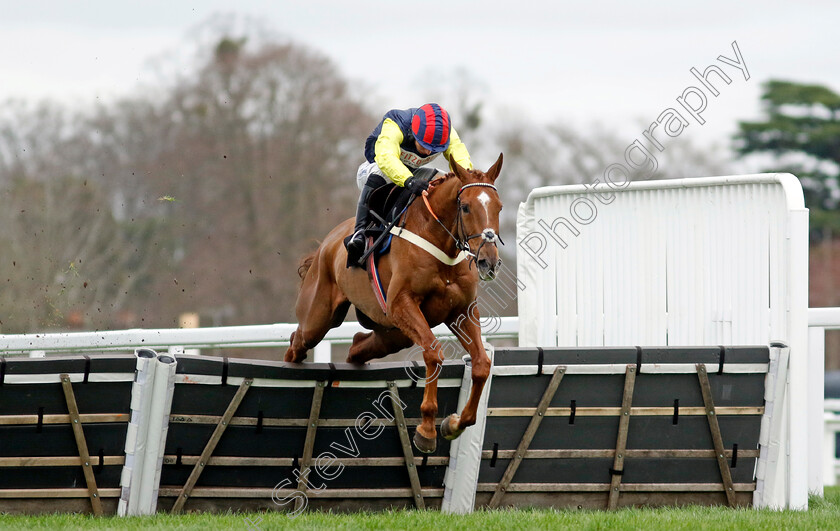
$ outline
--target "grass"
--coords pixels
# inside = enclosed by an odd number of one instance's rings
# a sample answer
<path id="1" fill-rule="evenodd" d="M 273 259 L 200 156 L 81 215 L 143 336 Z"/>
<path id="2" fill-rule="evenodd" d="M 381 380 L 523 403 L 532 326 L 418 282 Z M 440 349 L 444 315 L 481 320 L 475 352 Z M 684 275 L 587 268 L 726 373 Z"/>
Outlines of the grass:
<path id="1" fill-rule="evenodd" d="M 86 515 L 64 514 L 34 516 L 0 515 L 0 529 L 98 529 L 131 530 L 136 529 L 219 530 L 320 529 L 408 530 L 419 529 L 491 530 L 568 528 L 594 530 L 610 529 L 657 530 L 803 529 L 812 530 L 817 529 L 834 530 L 840 528 L 840 487 L 826 488 L 826 498 L 811 498 L 809 510 L 804 512 L 741 509 L 733 510 L 723 507 L 696 507 L 649 509 L 625 509 L 613 512 L 599 511 L 527 509 L 519 510 L 479 511 L 470 515 L 450 515 L 432 511 L 401 511 L 370 513 L 338 514 L 311 512 L 292 518 L 282 513 L 204 514 L 197 513 L 173 516 L 163 514 L 152 517 L 118 518 L 114 517 L 96 518 Z"/>

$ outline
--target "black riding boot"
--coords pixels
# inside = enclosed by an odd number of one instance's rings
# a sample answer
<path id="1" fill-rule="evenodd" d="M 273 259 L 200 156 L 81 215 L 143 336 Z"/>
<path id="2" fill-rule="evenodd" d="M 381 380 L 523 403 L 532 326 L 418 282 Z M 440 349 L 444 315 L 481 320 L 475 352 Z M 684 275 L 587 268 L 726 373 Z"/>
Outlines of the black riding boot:
<path id="1" fill-rule="evenodd" d="M 354 229 L 354 233 L 347 244 L 347 249 L 349 257 L 348 262 L 354 266 L 358 266 L 358 262 L 365 250 L 365 240 L 364 231 L 369 222 L 369 215 L 370 209 L 367 201 L 375 188 L 365 185 L 362 190 L 357 207 L 356 220 Z"/>

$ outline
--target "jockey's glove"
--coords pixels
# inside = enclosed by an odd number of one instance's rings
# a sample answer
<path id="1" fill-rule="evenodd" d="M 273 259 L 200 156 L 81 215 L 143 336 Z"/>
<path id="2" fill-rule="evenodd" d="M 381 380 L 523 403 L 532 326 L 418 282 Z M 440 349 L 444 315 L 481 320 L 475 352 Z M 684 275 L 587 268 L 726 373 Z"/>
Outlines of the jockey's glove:
<path id="1" fill-rule="evenodd" d="M 429 182 L 421 178 L 413 177 L 409 177 L 405 182 L 404 187 L 415 195 L 421 195 L 423 191 L 427 190 L 429 187 Z"/>

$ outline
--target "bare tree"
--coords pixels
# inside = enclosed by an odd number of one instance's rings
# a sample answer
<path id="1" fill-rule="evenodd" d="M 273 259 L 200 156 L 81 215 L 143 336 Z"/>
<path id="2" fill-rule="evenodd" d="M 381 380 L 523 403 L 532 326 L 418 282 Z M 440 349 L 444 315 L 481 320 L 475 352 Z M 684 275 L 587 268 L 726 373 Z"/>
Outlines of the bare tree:
<path id="1" fill-rule="evenodd" d="M 198 311 L 206 317 L 224 317 L 227 324 L 267 322 L 292 319 L 298 283 L 296 272 L 299 258 L 334 225 L 355 212 L 355 168 L 361 160 L 363 143 L 374 122 L 328 59 L 308 49 L 261 35 L 250 46 L 247 38 L 218 35 L 203 60 L 169 84 L 161 83 L 155 91 L 107 104 L 69 110 L 58 105 L 9 102 L 0 105 L 0 203 L 3 226 L 0 276 L 10 288 L 0 293 L 0 324 L 4 331 L 31 331 L 74 324 L 98 328 L 110 326 L 171 326 L 183 311 Z"/>
<path id="2" fill-rule="evenodd" d="M 33 331 L 72 325 L 105 328 L 120 322 L 119 314 L 128 308 L 128 299 L 137 295 L 148 281 L 158 255 L 148 236 L 156 231 L 153 223 L 118 223 L 112 216 L 107 196 L 95 182 L 74 178 L 48 178 L 40 181 L 18 179 L 0 195 L 0 211 L 4 228 L 0 243 L 4 251 L 0 269 L 5 288 L 0 291 L 0 323 L 5 332 Z"/>
<path id="3" fill-rule="evenodd" d="M 337 222 L 353 214 L 356 194 L 354 174 L 361 157 L 363 141 L 374 121 L 350 95 L 347 85 L 327 58 L 294 44 L 268 43 L 249 50 L 245 38 L 221 37 L 215 46 L 215 54 L 192 75 L 178 82 L 167 104 L 170 119 L 178 126 L 172 148 L 160 161 L 167 170 L 151 176 L 157 195 L 174 197 L 173 213 L 178 240 L 183 242 L 184 259 L 173 272 L 180 279 L 179 289 L 164 281 L 160 294 L 171 301 L 171 311 L 196 310 L 210 316 L 228 307 L 229 321 L 247 323 L 292 319 L 298 281 L 296 274 L 298 259 Z"/>

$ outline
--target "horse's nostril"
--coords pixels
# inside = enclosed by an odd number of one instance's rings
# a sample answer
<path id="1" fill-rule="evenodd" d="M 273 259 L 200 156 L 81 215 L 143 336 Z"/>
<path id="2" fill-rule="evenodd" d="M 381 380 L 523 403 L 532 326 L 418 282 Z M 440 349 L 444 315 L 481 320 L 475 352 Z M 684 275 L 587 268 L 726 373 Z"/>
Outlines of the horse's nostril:
<path id="1" fill-rule="evenodd" d="M 481 268 L 485 268 L 489 267 L 489 264 L 487 260 L 485 259 L 480 259 L 478 262 L 478 266 Z"/>

